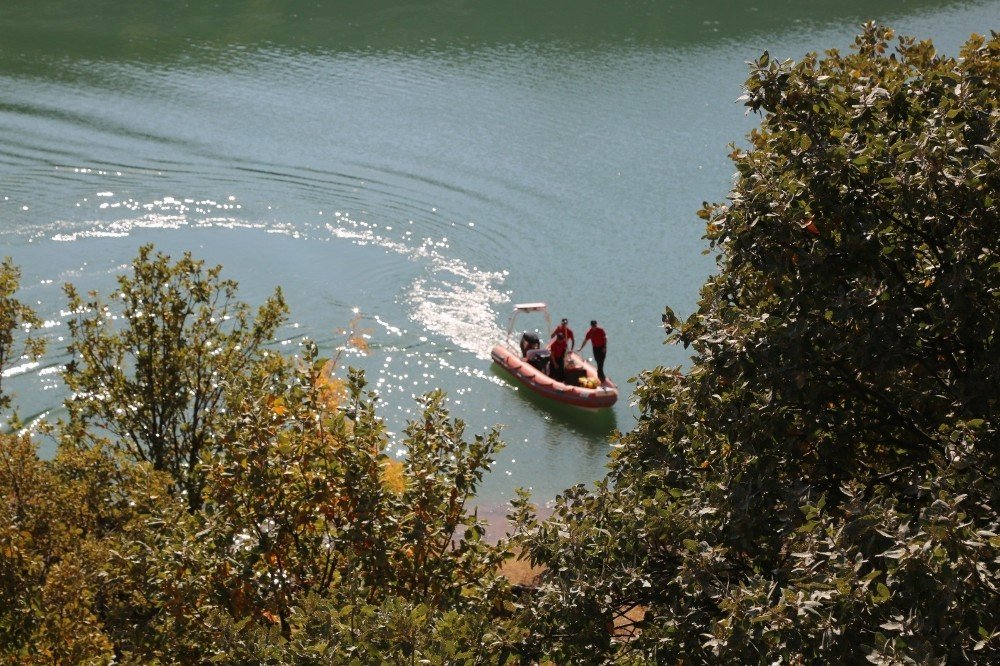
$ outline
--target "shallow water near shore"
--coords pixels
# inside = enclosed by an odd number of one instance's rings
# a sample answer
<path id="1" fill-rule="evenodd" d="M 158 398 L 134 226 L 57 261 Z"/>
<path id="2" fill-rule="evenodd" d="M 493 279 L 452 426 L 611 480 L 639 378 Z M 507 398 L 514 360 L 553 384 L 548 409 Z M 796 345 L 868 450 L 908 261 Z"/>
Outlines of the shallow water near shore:
<path id="1" fill-rule="evenodd" d="M 603 477 L 614 430 L 629 431 L 637 417 L 628 380 L 648 367 L 686 363 L 685 350 L 664 346 L 660 315 L 666 304 L 683 317 L 694 309 L 699 287 L 713 269 L 695 213 L 703 200 L 724 200 L 731 180 L 728 147 L 757 123 L 736 101 L 748 62 L 766 49 L 776 58 L 799 58 L 808 51 L 848 47 L 861 22 L 875 17 L 902 32 L 933 39 L 940 50 L 953 55 L 971 32 L 997 28 L 1000 2 L 860 2 L 820 3 L 764 2 L 737 7 L 721 2 L 376 2 L 290 8 L 276 1 L 199 3 L 162 9 L 109 0 L 52 8 L 11 0 L 0 6 L 0 246 L 23 270 L 21 298 L 37 307 L 51 350 L 38 364 L 18 364 L 3 379 L 25 419 L 58 418 L 66 392 L 59 377 L 68 333 L 62 283 L 107 293 L 144 242 L 176 257 L 188 250 L 240 282 L 240 298 L 256 304 L 281 285 L 293 312 L 277 346 L 290 353 L 308 336 L 329 356 L 343 340 L 336 332 L 359 313 L 372 353 L 347 355 L 346 362 L 364 369 L 392 432 L 419 413 L 415 397 L 436 387 L 447 391 L 452 414 L 465 420 L 470 436 L 501 423 L 506 444 L 478 499 L 484 507 L 500 507 L 523 485 L 543 504 L 566 487 Z M 489 363 L 489 348 L 502 334 L 513 302 L 548 300 L 555 317 L 566 316 L 580 338 L 595 317 L 610 336 L 607 370 L 624 395 L 614 409 L 596 415 L 549 404 L 519 389 Z"/>

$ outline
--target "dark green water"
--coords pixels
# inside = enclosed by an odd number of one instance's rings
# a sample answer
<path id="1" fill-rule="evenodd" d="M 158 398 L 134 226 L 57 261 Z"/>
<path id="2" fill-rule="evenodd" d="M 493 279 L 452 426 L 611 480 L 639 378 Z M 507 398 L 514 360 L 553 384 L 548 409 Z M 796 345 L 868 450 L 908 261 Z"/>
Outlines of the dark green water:
<path id="1" fill-rule="evenodd" d="M 141 243 L 152 242 L 170 254 L 190 250 L 240 281 L 242 297 L 254 303 L 281 284 L 292 306 L 293 322 L 282 334 L 285 350 L 307 335 L 331 351 L 355 309 L 371 332 L 372 356 L 352 357 L 384 399 L 384 415 L 394 430 L 415 413 L 413 396 L 436 386 L 448 391 L 453 412 L 474 432 L 504 422 L 506 448 L 481 494 L 484 504 L 500 504 L 520 484 L 544 501 L 569 485 L 603 477 L 610 430 L 628 430 L 636 417 L 627 397 L 611 412 L 596 415 L 551 408 L 517 390 L 490 369 L 487 351 L 504 326 L 512 302 L 546 300 L 582 334 L 589 319 L 598 318 L 610 335 L 608 372 L 629 395 L 628 379 L 649 366 L 685 363 L 684 351 L 663 346 L 659 316 L 665 304 L 688 314 L 713 263 L 702 251 L 702 226 L 694 215 L 702 200 L 724 199 L 731 179 L 727 144 L 740 140 L 754 123 L 736 102 L 748 61 L 766 49 L 782 58 L 849 44 L 861 21 L 876 18 L 953 54 L 970 33 L 999 27 L 1000 2 L 676 2 L 520 1 L 294 2 L 271 0 L 140 3 L 107 0 L 79 3 L 4 0 L 0 5 L 0 254 L 11 255 L 24 271 L 23 294 L 44 316 L 53 351 L 39 364 L 21 364 L 6 377 L 24 416 L 58 418 L 65 393 L 57 372 L 66 360 L 63 282 L 107 292 Z"/>

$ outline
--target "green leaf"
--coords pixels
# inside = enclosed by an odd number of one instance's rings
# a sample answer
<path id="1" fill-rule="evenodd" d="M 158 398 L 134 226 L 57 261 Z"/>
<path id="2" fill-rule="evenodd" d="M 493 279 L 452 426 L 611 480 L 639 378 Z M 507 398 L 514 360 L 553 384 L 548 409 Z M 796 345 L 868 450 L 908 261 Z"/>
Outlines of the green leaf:
<path id="1" fill-rule="evenodd" d="M 815 528 L 818 523 L 817 521 L 808 521 L 801 526 L 795 531 L 801 534 L 805 534 L 811 532 Z"/>

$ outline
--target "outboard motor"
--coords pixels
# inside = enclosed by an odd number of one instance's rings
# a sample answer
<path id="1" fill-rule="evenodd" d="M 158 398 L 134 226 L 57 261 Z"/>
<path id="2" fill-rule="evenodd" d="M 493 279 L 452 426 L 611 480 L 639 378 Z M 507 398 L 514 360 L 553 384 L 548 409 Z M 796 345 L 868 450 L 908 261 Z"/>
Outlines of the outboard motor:
<path id="1" fill-rule="evenodd" d="M 546 374 L 551 355 L 550 351 L 547 349 L 532 349 L 527 351 L 527 362 L 531 365 Z"/>

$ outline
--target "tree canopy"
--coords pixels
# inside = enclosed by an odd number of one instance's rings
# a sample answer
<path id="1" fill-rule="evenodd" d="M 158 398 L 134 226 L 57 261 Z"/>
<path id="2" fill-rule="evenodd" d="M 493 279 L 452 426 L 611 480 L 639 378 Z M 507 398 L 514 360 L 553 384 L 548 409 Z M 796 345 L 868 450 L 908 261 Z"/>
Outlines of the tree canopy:
<path id="1" fill-rule="evenodd" d="M 68 321 L 72 340 L 69 351 L 74 355 L 63 376 L 74 395 L 67 404 L 75 426 L 74 436 L 86 436 L 88 426 L 96 426 L 112 434 L 114 442 L 136 460 L 150 463 L 155 470 L 168 471 L 193 508 L 200 504 L 203 485 L 202 456 L 219 447 L 229 386 L 268 356 L 263 346 L 270 342 L 288 312 L 279 289 L 260 309 L 251 323 L 249 305 L 235 300 L 237 284 L 220 277 L 222 266 L 208 268 L 187 254 L 175 263 L 149 245 L 141 247 L 130 274 L 119 276 L 119 289 L 110 296 L 115 308 L 95 294 L 86 302 L 71 284 L 65 286 L 74 317 Z"/>

